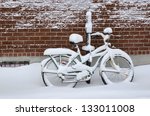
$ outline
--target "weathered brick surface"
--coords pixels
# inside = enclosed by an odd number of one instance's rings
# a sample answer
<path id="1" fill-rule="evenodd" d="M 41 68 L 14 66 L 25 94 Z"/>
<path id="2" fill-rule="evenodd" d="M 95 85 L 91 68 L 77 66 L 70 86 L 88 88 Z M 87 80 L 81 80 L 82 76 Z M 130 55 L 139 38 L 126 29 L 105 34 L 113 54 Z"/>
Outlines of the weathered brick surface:
<path id="1" fill-rule="evenodd" d="M 71 48 L 68 38 L 71 33 L 78 33 L 83 35 L 85 42 L 85 32 L 84 28 L 85 24 L 85 15 L 86 11 L 79 12 L 75 11 L 71 11 L 77 16 L 75 23 L 67 22 L 68 21 L 59 22 L 63 24 L 60 28 L 53 28 L 52 25 L 57 22 L 53 18 L 50 22 L 50 20 L 46 20 L 44 17 L 42 21 L 35 18 L 39 11 L 43 13 L 50 12 L 57 13 L 56 9 L 44 8 L 37 8 L 33 9 L 29 8 L 25 8 L 20 6 L 13 8 L 0 7 L 0 56 L 42 56 L 43 52 L 46 48 L 57 47 L 67 47 Z M 110 41 L 113 45 L 126 51 L 127 53 L 136 55 L 139 54 L 150 54 L 150 2 L 147 0 L 147 3 L 141 4 L 129 4 L 127 3 L 123 4 L 118 1 L 120 0 L 113 0 L 113 2 L 104 2 L 108 0 L 92 0 L 96 4 L 99 3 L 103 4 L 93 11 L 93 32 L 98 31 L 102 31 L 106 27 L 112 27 L 113 31 L 113 35 Z M 134 15 L 133 13 L 134 19 L 133 17 L 129 18 L 133 14 L 127 13 L 128 18 L 122 17 L 119 13 L 123 13 L 123 10 L 128 8 L 129 10 L 135 10 Z M 102 38 L 100 37 L 92 40 L 92 44 L 96 46 L 102 45 Z M 29 22 L 33 24 L 26 27 L 21 27 L 21 23 L 25 23 L 26 21 L 27 25 Z M 144 17 L 143 19 L 139 19 L 138 17 Z M 16 15 L 16 13 L 20 15 Z"/>

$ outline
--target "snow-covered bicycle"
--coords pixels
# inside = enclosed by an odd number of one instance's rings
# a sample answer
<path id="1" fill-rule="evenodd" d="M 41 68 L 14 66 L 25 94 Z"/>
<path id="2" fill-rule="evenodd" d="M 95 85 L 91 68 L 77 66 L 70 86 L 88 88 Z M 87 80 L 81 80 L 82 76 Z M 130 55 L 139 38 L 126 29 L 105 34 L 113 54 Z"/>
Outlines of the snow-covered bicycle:
<path id="1" fill-rule="evenodd" d="M 112 33 L 112 29 L 108 27 L 104 29 L 103 33 L 98 32 L 91 34 L 91 24 L 88 22 L 86 25 L 86 32 L 90 32 L 87 34 L 88 40 L 87 45 L 82 47 L 83 50 L 88 51 L 86 55 L 82 55 L 79 47 L 78 44 L 79 43 L 83 41 L 83 37 L 81 35 L 77 34 L 71 34 L 69 38 L 69 41 L 74 45 L 77 50 L 78 51 L 74 51 L 70 49 L 66 48 L 51 48 L 47 49 L 44 51 L 44 55 L 49 57 L 41 61 L 41 65 L 42 69 L 41 68 L 42 77 L 43 81 L 46 86 L 52 85 L 59 86 L 65 86 L 69 84 L 73 87 L 75 87 L 78 82 L 85 82 L 89 81 L 97 68 L 98 68 L 100 76 L 104 84 L 118 83 L 125 82 L 130 82 L 133 80 L 134 74 L 134 67 L 131 59 L 128 54 L 123 51 L 122 50 L 111 47 L 111 44 L 107 41 L 109 40 Z M 91 46 L 91 37 L 94 36 L 102 36 L 103 38 L 104 45 L 101 46 L 95 49 L 94 46 Z M 90 20 L 88 17 L 88 21 Z M 88 12 L 87 15 L 89 15 Z M 89 62 L 88 64 L 86 63 Z"/>

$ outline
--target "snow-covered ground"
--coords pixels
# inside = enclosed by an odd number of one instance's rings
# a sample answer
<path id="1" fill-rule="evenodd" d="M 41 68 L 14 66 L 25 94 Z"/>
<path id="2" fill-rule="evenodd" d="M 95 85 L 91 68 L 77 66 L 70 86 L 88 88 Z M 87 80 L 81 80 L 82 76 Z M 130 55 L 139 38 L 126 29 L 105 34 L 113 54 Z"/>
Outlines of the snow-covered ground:
<path id="1" fill-rule="evenodd" d="M 99 77 L 97 73 L 95 73 L 93 78 L 92 79 L 91 84 L 87 84 L 84 82 L 80 83 L 75 87 L 77 88 L 63 87 L 54 87 L 56 86 L 50 87 L 45 87 L 42 81 L 40 73 L 40 65 L 39 63 L 35 63 L 30 65 L 14 68 L 0 68 L 0 98 L 27 98 L 51 99 L 55 98 L 70 99 L 75 98 L 79 99 L 86 98 L 90 99 L 111 98 L 150 98 L 150 65 L 146 65 L 140 66 L 135 67 L 135 77 L 133 82 L 131 83 L 118 84 L 110 85 L 104 85 Z"/>

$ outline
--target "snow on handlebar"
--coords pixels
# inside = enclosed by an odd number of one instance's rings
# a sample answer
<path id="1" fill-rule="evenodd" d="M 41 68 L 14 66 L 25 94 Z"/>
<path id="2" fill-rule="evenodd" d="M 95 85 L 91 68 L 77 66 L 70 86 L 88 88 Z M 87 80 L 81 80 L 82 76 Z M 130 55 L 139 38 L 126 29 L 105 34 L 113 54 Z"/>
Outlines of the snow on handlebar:
<path id="1" fill-rule="evenodd" d="M 90 35 L 93 36 L 98 36 L 102 34 L 103 33 L 97 32 Z"/>
<path id="2" fill-rule="evenodd" d="M 112 28 L 108 27 L 104 29 L 103 32 L 104 33 L 97 32 L 90 35 L 92 36 L 94 36 L 99 35 L 97 36 L 101 35 L 99 36 L 107 35 L 111 35 L 113 31 L 112 32 Z"/>
<path id="3" fill-rule="evenodd" d="M 113 31 L 112 32 L 112 28 L 108 27 L 104 29 L 102 33 L 98 32 L 91 34 L 91 36 L 103 36 L 101 37 L 105 40 L 103 41 L 106 42 L 106 40 L 110 39 L 110 37 Z"/>
<path id="4" fill-rule="evenodd" d="M 97 32 L 90 35 L 93 36 L 101 36 L 103 39 L 104 43 L 106 43 L 106 41 L 110 39 L 111 34 L 109 33 L 104 33 L 106 34 L 103 33 Z"/>
<path id="5" fill-rule="evenodd" d="M 107 36 L 102 33 L 98 32 L 95 33 L 91 34 L 91 36 L 102 36 L 102 38 L 105 38 Z"/>

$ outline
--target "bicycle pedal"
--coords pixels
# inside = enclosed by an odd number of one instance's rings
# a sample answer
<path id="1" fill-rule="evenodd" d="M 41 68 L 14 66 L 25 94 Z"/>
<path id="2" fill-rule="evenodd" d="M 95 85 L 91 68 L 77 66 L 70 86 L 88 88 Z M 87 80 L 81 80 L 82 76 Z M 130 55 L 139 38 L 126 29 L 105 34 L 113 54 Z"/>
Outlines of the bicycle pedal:
<path id="1" fill-rule="evenodd" d="M 89 80 L 87 80 L 86 83 L 89 84 L 91 83 L 91 79 Z"/>
<path id="2" fill-rule="evenodd" d="M 76 83 L 73 85 L 73 88 L 75 88 L 75 86 L 76 86 L 78 82 L 74 82 Z"/>

